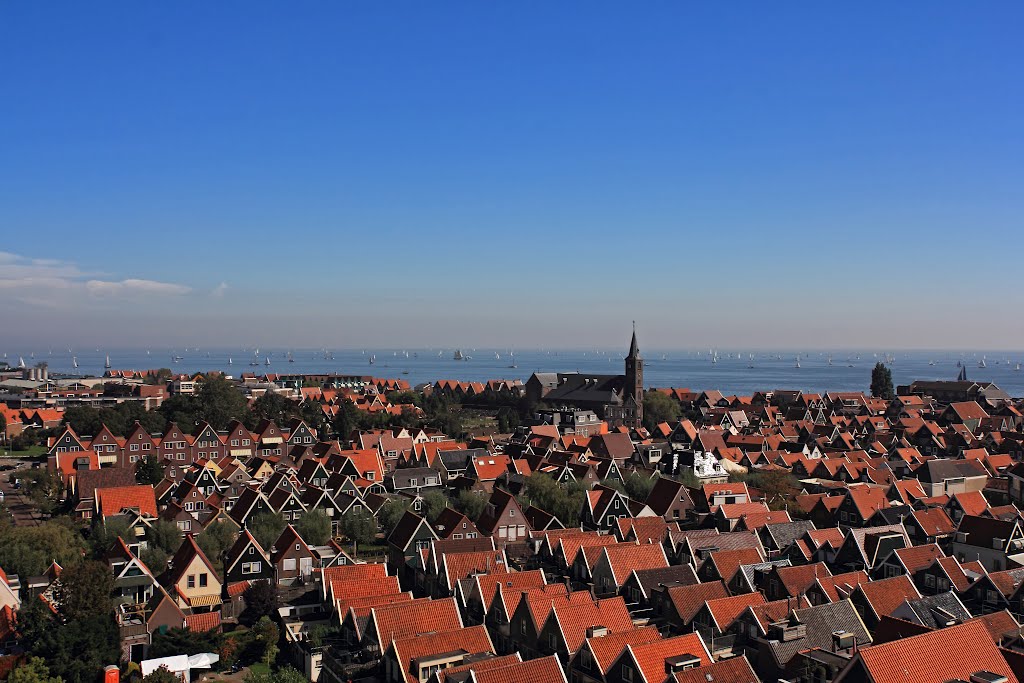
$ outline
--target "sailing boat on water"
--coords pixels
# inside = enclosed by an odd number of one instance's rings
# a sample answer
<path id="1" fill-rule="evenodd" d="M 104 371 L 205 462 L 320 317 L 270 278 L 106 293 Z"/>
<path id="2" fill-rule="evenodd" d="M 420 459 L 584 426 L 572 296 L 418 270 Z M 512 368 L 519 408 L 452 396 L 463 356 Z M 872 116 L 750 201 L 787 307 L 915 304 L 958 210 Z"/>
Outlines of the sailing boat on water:
<path id="1" fill-rule="evenodd" d="M 270 366 L 271 364 L 271 362 L 269 356 L 270 355 L 266 356 L 265 355 L 265 360 L 264 365 L 266 366 Z"/>
<path id="2" fill-rule="evenodd" d="M 1017 362 L 1014 368 L 1015 371 L 1021 371 L 1021 363 L 1019 362 Z"/>
<path id="3" fill-rule="evenodd" d="M 375 355 L 371 354 L 370 358 L 369 359 L 369 365 L 374 365 L 375 363 Z"/>
<path id="4" fill-rule="evenodd" d="M 72 365 L 74 369 L 77 369 L 79 366 L 77 362 L 77 358 L 73 356 L 72 361 Z"/>
<path id="5" fill-rule="evenodd" d="M 980 361 L 979 360 L 978 367 L 981 368 L 986 368 L 987 366 L 986 359 L 984 355 Z"/>
<path id="6" fill-rule="evenodd" d="M 19 362 L 18 367 L 21 369 L 25 369 L 26 365 L 25 361 L 23 357 L 19 356 Z"/>
<path id="7" fill-rule="evenodd" d="M 453 355 L 453 360 L 460 361 L 465 360 L 465 358 L 463 354 L 460 349 L 456 349 Z"/>
<path id="8" fill-rule="evenodd" d="M 510 363 L 507 367 L 510 369 L 516 369 L 517 365 L 515 361 L 514 352 L 510 351 L 509 352 Z"/>
<path id="9" fill-rule="evenodd" d="M 289 364 L 290 363 L 294 363 L 295 361 L 292 352 L 288 352 L 287 356 Z"/>
<path id="10" fill-rule="evenodd" d="M 229 357 L 228 360 L 228 365 L 232 365 L 233 363 L 233 361 L 231 357 Z"/>
<path id="11" fill-rule="evenodd" d="M 799 359 L 799 355 L 797 355 L 795 362 L 795 368 L 797 369 L 801 368 L 800 360 Z"/>
<path id="12" fill-rule="evenodd" d="M 105 366 L 104 364 L 105 369 L 109 369 L 112 367 L 111 364 L 109 354 L 107 354 L 105 360 Z"/>

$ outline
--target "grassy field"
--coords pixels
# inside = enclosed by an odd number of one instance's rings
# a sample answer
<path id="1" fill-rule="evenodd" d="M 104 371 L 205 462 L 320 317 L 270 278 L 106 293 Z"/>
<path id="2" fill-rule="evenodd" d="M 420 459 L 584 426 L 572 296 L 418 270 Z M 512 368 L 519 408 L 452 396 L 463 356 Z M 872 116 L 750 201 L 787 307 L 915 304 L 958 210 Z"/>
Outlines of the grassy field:
<path id="1" fill-rule="evenodd" d="M 46 447 L 42 445 L 33 446 L 26 450 L 15 451 L 6 446 L 0 449 L 0 457 L 8 457 L 26 459 L 45 457 L 47 451 Z"/>

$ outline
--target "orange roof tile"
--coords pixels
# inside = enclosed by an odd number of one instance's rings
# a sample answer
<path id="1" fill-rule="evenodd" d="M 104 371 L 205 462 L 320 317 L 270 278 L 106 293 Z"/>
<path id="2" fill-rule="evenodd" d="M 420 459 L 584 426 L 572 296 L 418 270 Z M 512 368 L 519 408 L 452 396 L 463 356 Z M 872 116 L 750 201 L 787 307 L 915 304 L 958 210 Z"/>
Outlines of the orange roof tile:
<path id="1" fill-rule="evenodd" d="M 766 598 L 760 593 L 751 593 L 709 600 L 705 603 L 720 631 L 726 631 L 746 607 L 764 603 Z"/>
<path id="2" fill-rule="evenodd" d="M 859 656 L 873 683 L 943 683 L 952 679 L 968 680 L 977 672 L 988 671 L 1005 676 L 1009 683 L 1018 683 L 1017 677 L 992 640 L 983 623 L 973 621 L 931 632 L 861 649 Z"/>
<path id="3" fill-rule="evenodd" d="M 687 634 L 639 645 L 628 645 L 627 649 L 637 664 L 645 683 L 661 683 L 666 679 L 665 660 L 669 658 L 686 654 L 700 658 L 700 665 L 706 665 L 712 661 L 708 651 L 699 633 L 689 633 Z"/>

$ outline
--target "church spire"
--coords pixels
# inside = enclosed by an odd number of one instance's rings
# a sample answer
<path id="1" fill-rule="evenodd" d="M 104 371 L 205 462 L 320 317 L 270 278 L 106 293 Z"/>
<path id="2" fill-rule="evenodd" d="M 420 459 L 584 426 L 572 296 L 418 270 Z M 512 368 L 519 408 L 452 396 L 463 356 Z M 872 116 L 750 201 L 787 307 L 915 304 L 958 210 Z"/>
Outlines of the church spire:
<path id="1" fill-rule="evenodd" d="M 636 334 L 635 321 L 633 321 L 633 330 L 631 343 L 629 351 L 628 357 L 633 358 L 639 358 L 639 352 Z"/>

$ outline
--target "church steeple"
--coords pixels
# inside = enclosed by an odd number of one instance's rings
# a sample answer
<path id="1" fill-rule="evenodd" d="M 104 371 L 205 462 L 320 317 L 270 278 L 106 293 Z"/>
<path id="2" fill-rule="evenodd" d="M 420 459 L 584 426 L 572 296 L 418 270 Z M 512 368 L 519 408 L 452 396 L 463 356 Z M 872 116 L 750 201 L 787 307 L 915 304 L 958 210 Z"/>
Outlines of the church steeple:
<path id="1" fill-rule="evenodd" d="M 637 427 L 642 424 L 643 416 L 643 395 L 644 391 L 643 378 L 643 360 L 639 351 L 634 320 L 632 337 L 628 356 L 624 359 L 625 371 L 623 394 L 623 402 L 626 426 Z"/>
<path id="2" fill-rule="evenodd" d="M 636 334 L 635 321 L 633 321 L 633 330 L 631 343 L 628 356 L 627 358 L 640 358 Z"/>

